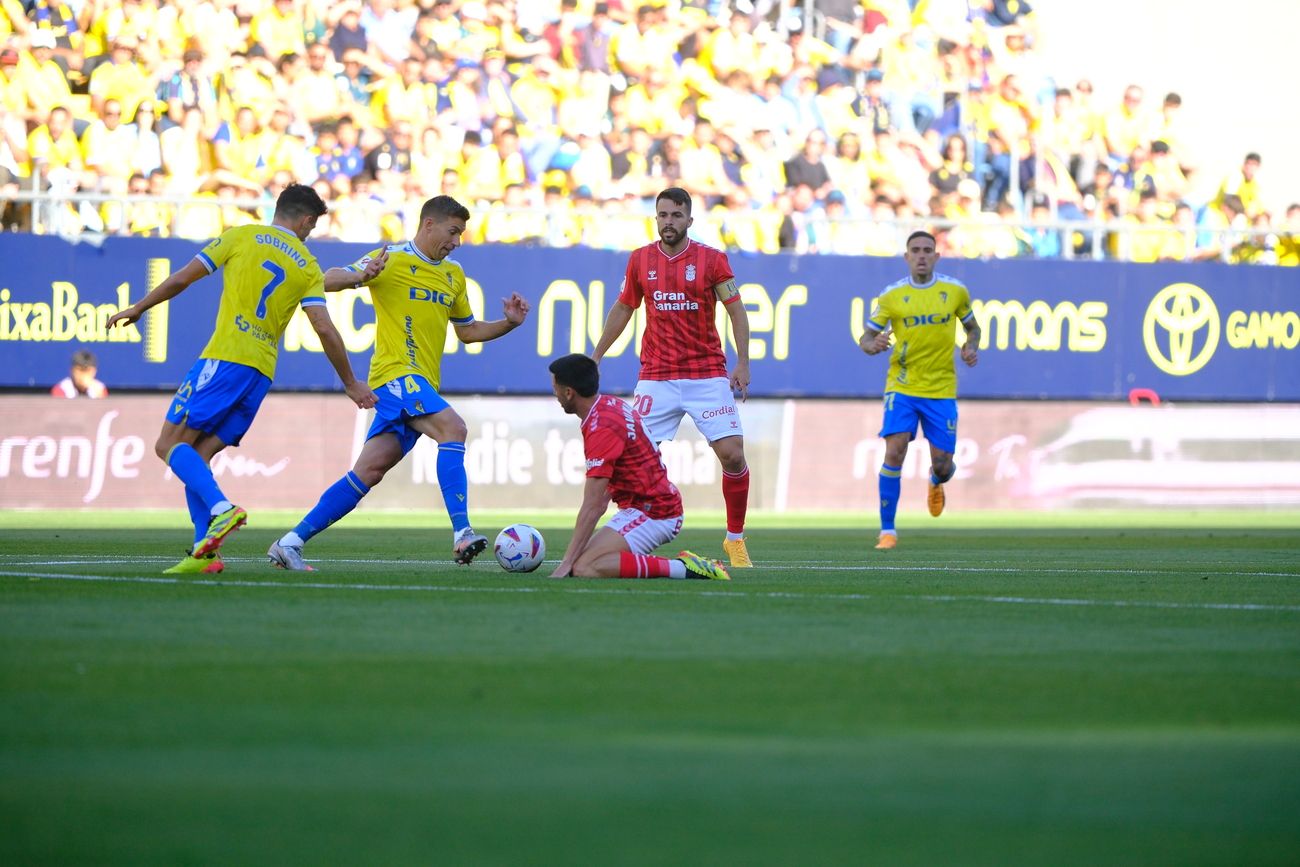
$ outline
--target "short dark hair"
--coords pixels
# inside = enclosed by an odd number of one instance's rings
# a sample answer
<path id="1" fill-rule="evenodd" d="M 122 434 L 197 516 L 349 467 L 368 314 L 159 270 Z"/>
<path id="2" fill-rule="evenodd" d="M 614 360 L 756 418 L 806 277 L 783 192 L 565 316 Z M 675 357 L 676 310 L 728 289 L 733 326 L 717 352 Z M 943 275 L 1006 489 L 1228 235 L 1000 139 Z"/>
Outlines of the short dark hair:
<path id="1" fill-rule="evenodd" d="M 581 353 L 573 353 L 551 361 L 548 369 L 553 375 L 557 384 L 563 387 L 573 388 L 581 397 L 592 397 L 599 391 L 599 369 L 597 363 L 590 357 Z"/>
<path id="2" fill-rule="evenodd" d="M 432 218 L 441 221 L 450 218 L 457 218 L 467 222 L 470 218 L 470 213 L 468 209 L 451 196 L 440 195 L 427 200 L 422 207 L 419 218 L 421 223 Z"/>
<path id="3" fill-rule="evenodd" d="M 692 207 L 692 203 L 690 195 L 687 191 L 679 187 L 670 187 L 660 192 L 656 198 L 656 206 L 659 201 L 665 199 L 684 207 L 687 213 L 691 213 Z"/>
<path id="4" fill-rule="evenodd" d="M 1250 152 L 1245 156 L 1245 161 L 1258 163 L 1262 164 L 1262 158 L 1258 152 Z"/>
<path id="5" fill-rule="evenodd" d="M 912 241 L 917 238 L 920 237 L 928 238 L 931 242 L 937 244 L 935 236 L 928 231 L 922 230 L 917 230 L 910 234 L 907 239 L 905 245 L 905 249 L 910 247 Z"/>
<path id="6" fill-rule="evenodd" d="M 89 350 L 82 349 L 74 352 L 71 359 L 71 363 L 73 367 L 83 369 L 94 368 L 98 367 L 96 355 Z"/>
<path id="7" fill-rule="evenodd" d="M 294 183 L 286 186 L 277 199 L 274 218 L 296 219 L 307 216 L 322 216 L 327 212 L 327 208 L 323 200 L 316 190 L 309 186 Z"/>

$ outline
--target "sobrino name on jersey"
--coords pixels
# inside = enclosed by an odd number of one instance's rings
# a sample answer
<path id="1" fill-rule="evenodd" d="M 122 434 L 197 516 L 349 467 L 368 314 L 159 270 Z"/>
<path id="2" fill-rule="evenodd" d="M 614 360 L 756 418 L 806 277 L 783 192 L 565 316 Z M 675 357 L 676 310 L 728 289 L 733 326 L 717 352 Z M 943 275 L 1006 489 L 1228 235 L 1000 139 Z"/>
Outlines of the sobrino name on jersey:
<path id="1" fill-rule="evenodd" d="M 651 297 L 656 309 L 666 311 L 678 311 L 682 310 L 691 311 L 700 309 L 698 302 L 689 299 L 685 293 L 673 292 L 655 291 Z"/>
<path id="2" fill-rule="evenodd" d="M 285 239 L 269 233 L 258 233 L 256 237 L 256 243 L 270 245 L 285 253 L 301 268 L 306 268 L 308 263 L 305 257 L 297 250 L 292 247 Z"/>

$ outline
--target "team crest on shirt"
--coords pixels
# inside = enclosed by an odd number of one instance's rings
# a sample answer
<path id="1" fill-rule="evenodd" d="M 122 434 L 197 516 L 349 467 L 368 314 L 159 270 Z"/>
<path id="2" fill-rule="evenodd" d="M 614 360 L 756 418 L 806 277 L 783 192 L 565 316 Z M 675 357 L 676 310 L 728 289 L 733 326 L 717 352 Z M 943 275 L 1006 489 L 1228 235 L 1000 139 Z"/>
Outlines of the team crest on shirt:
<path id="1" fill-rule="evenodd" d="M 449 289 L 454 288 L 454 282 L 452 273 L 449 271 L 444 273 L 448 284 Z"/>
<path id="2" fill-rule="evenodd" d="M 910 295 L 904 295 L 903 298 L 903 302 L 906 303 L 910 303 Z"/>
<path id="3" fill-rule="evenodd" d="M 942 291 L 938 294 L 940 295 L 941 302 L 946 304 L 948 298 L 948 294 L 946 291 Z"/>
<path id="4" fill-rule="evenodd" d="M 687 265 L 685 269 L 685 280 L 689 282 L 694 282 L 696 275 L 696 269 L 694 263 Z"/>

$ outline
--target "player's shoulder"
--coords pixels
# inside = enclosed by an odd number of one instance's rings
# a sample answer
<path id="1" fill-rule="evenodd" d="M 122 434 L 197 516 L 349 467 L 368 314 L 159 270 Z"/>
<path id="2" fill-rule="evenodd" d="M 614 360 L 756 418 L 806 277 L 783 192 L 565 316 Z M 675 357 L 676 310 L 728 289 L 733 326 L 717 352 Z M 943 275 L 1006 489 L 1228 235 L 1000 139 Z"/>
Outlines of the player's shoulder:
<path id="1" fill-rule="evenodd" d="M 716 258 L 727 259 L 727 254 L 723 250 L 693 239 L 691 239 L 689 243 L 696 253 L 698 255 L 710 258 Z"/>
<path id="2" fill-rule="evenodd" d="M 958 288 L 970 292 L 964 281 L 946 274 L 936 273 L 934 276 L 935 285 L 943 284 L 945 286 Z"/>
<path id="3" fill-rule="evenodd" d="M 909 278 L 902 278 L 884 287 L 880 294 L 883 297 L 892 293 L 896 293 L 910 286 L 911 284 Z"/>

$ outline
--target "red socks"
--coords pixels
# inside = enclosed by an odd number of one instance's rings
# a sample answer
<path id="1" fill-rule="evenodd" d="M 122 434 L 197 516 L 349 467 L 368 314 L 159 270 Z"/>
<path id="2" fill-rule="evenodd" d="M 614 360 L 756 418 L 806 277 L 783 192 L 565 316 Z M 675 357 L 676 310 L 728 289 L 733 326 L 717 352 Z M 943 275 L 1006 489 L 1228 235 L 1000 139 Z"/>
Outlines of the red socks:
<path id="1" fill-rule="evenodd" d="M 749 467 L 746 467 L 740 474 L 733 474 L 723 471 L 722 484 L 722 491 L 725 503 L 727 532 L 737 534 L 743 533 L 748 501 L 750 477 Z"/>
<path id="2" fill-rule="evenodd" d="M 670 576 L 670 559 L 653 556 L 636 554 L 628 551 L 620 552 L 619 578 L 661 578 Z"/>

